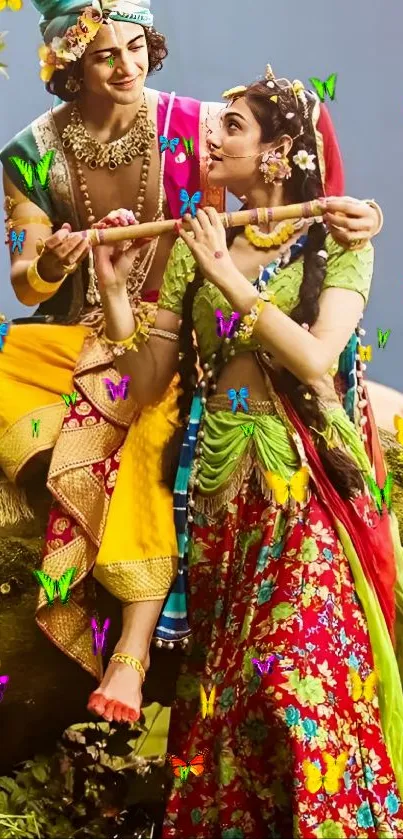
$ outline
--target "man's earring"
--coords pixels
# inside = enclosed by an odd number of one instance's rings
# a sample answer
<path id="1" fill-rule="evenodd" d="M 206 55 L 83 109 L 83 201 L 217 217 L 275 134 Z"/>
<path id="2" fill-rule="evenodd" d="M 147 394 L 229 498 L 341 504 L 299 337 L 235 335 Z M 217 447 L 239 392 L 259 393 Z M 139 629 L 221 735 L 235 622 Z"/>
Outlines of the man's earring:
<path id="1" fill-rule="evenodd" d="M 289 163 L 288 157 L 280 152 L 269 151 L 262 154 L 262 162 L 259 168 L 259 170 L 263 172 L 265 183 L 273 183 L 276 185 L 280 185 L 282 180 L 290 178 L 292 173 L 292 169 Z"/>
<path id="2" fill-rule="evenodd" d="M 81 85 L 79 81 L 72 75 L 70 75 L 67 80 L 66 85 L 65 85 L 67 90 L 72 93 L 76 93 L 81 89 Z"/>

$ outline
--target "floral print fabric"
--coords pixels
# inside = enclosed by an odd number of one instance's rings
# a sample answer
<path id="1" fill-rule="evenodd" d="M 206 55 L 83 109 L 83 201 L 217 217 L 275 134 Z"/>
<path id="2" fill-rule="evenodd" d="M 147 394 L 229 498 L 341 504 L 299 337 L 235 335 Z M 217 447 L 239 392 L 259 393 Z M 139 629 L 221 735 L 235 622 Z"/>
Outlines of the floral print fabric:
<path id="1" fill-rule="evenodd" d="M 292 513 L 264 500 L 252 477 L 226 511 L 213 521 L 195 514 L 189 556 L 189 611 L 194 643 L 184 659 L 171 719 L 168 752 L 186 760 L 205 750 L 205 772 L 198 778 L 190 773 L 186 782 L 176 778 L 167 806 L 162 839 L 343 839 L 349 837 L 403 837 L 403 810 L 382 736 L 373 663 L 365 617 L 355 593 L 351 571 L 326 509 L 313 493 L 305 509 L 294 508 Z M 200 683 L 208 695 L 216 687 L 214 716 L 202 718 L 199 699 Z M 271 671 L 261 675 L 252 659 L 263 661 L 275 653 L 277 657 Z"/>

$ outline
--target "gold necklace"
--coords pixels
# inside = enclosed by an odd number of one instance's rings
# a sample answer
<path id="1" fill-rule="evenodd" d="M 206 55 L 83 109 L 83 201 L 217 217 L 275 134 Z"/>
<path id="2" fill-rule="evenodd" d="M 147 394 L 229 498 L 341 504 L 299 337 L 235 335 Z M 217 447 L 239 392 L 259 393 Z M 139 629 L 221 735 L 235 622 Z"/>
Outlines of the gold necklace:
<path id="1" fill-rule="evenodd" d="M 134 259 L 132 268 L 129 275 L 127 285 L 129 297 L 138 303 L 140 300 L 141 290 L 147 278 L 155 253 L 158 243 L 158 239 L 153 239 L 147 250 L 143 260 L 138 254 Z M 70 150 L 74 155 L 79 186 L 82 193 L 90 227 L 96 220 L 92 207 L 85 175 L 80 162 L 84 158 L 86 162 L 95 159 L 90 155 L 85 157 L 77 148 L 76 144 L 70 144 L 67 139 L 68 144 L 63 143 L 64 148 Z M 140 222 L 147 188 L 151 157 L 151 143 L 156 134 L 153 126 L 148 135 L 148 142 L 142 153 L 143 157 L 140 179 L 140 186 L 134 216 Z M 94 264 L 92 248 L 89 254 L 89 264 L 88 268 L 89 280 L 86 296 L 88 303 L 92 306 L 101 302 Z M 162 166 L 160 170 L 158 202 L 157 211 L 152 221 L 159 220 L 163 217 L 163 171 Z M 148 111 L 145 100 L 140 110 L 145 110 L 146 122 L 152 126 L 152 122 L 148 120 Z M 110 144 L 97 144 L 101 146 L 114 146 L 121 141 L 117 140 Z M 112 159 L 109 163 L 109 169 L 114 169 L 118 164 L 111 166 Z M 128 154 L 133 154 L 133 160 L 136 155 L 130 148 Z M 86 318 L 91 320 L 93 314 L 89 313 Z M 129 136 L 135 126 L 133 126 L 125 137 Z M 135 148 L 139 149 L 139 144 L 134 141 Z M 105 152 L 104 161 L 109 156 Z M 96 168 L 97 162 L 94 167 L 89 164 L 89 168 Z M 123 159 L 122 163 L 132 162 Z M 99 315 L 94 313 L 95 321 Z"/>
<path id="2" fill-rule="evenodd" d="M 114 141 L 107 143 L 102 143 L 90 135 L 84 124 L 78 107 L 74 105 L 72 109 L 69 123 L 63 131 L 62 136 L 63 149 L 71 150 L 77 160 L 82 161 L 91 169 L 107 165 L 109 169 L 114 170 L 121 164 L 130 165 L 137 156 L 143 155 L 150 146 L 151 142 L 155 137 L 155 129 L 152 121 L 148 119 L 147 104 L 143 96 L 143 102 L 136 116 L 134 124 L 124 136 Z"/>
<path id="3" fill-rule="evenodd" d="M 265 233 L 259 230 L 258 226 L 254 225 L 247 225 L 244 232 L 247 239 L 254 247 L 267 250 L 285 243 L 304 225 L 304 219 L 299 219 L 293 222 L 287 221 L 278 223 L 271 233 Z"/>

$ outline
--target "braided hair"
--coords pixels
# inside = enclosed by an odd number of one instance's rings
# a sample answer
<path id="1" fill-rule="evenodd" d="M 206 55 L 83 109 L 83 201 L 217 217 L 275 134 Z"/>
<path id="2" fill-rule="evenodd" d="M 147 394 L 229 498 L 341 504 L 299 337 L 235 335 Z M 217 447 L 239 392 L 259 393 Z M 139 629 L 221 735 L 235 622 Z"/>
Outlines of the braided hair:
<path id="1" fill-rule="evenodd" d="M 285 87 L 273 80 L 269 87 L 266 81 L 255 82 L 233 98 L 245 97 L 247 104 L 261 128 L 261 143 L 272 143 L 286 134 L 293 138 L 292 155 L 302 150 L 318 157 L 312 118 L 313 110 L 317 103 L 315 96 L 305 90 L 300 97 L 302 101 L 297 105 L 296 96 L 291 86 Z M 312 429 L 316 447 L 324 469 L 331 482 L 342 498 L 349 499 L 365 487 L 360 471 L 350 456 L 339 447 L 329 448 L 321 432 L 325 431 L 327 423 L 314 388 L 301 382 L 296 376 L 286 369 L 272 372 L 272 377 L 277 390 L 286 396 L 306 427 Z M 307 242 L 304 249 L 303 275 L 298 302 L 289 316 L 298 324 L 312 326 L 319 316 L 319 300 L 326 273 L 325 241 L 326 231 L 324 224 L 315 222 L 309 228 Z M 181 391 L 179 402 L 180 421 L 185 426 L 197 380 L 197 352 L 194 344 L 192 310 L 195 296 L 204 281 L 201 272 L 197 267 L 194 281 L 186 288 L 183 304 L 183 316 L 179 336 L 180 362 L 179 368 Z M 317 165 L 314 171 L 293 166 L 291 178 L 284 183 L 286 202 L 309 201 L 325 195 Z M 179 429 L 164 457 L 165 469 L 170 465 L 169 487 L 173 488 L 180 445 L 184 431 Z M 243 228 L 232 228 L 227 231 L 227 244 L 229 248 L 238 234 L 243 233 Z M 270 99 L 275 95 L 277 100 Z"/>

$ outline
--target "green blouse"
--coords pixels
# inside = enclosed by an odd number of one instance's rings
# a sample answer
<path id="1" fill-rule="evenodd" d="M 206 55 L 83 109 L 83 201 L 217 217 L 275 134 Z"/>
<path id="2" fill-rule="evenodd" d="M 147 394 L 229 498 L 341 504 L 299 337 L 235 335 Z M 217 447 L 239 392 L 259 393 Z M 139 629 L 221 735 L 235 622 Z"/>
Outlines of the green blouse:
<path id="1" fill-rule="evenodd" d="M 325 247 L 328 253 L 327 270 L 323 288 L 335 287 L 349 289 L 359 292 L 367 304 L 373 271 L 374 251 L 370 242 L 363 249 L 356 251 L 344 250 L 329 234 L 326 238 Z M 217 337 L 215 310 L 220 309 L 227 320 L 231 315 L 232 307 L 216 286 L 205 279 L 203 284 L 196 294 L 193 307 L 193 318 L 201 359 L 206 362 L 219 347 L 222 340 Z M 181 315 L 183 297 L 188 283 L 194 279 L 196 263 L 184 240 L 178 239 L 171 252 L 159 297 L 159 307 Z M 268 287 L 275 296 L 276 305 L 288 316 L 297 304 L 303 275 L 303 255 L 284 268 L 272 278 Z M 236 353 L 254 351 L 260 349 L 257 340 L 246 342 L 232 341 Z"/>

